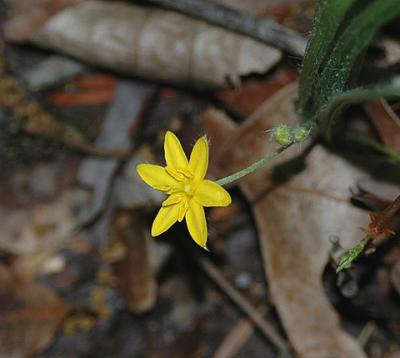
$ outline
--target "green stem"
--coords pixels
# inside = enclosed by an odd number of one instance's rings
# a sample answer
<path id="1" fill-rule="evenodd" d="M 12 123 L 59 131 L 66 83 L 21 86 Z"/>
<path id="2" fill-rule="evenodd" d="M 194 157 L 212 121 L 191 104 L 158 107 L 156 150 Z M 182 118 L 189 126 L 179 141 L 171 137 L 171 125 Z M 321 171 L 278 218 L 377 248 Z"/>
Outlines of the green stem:
<path id="1" fill-rule="evenodd" d="M 400 161 L 400 154 L 394 151 L 383 144 L 373 140 L 367 137 L 354 133 L 350 133 L 349 135 L 348 133 L 348 138 L 354 141 L 368 146 L 386 155 L 391 159 L 396 161 Z"/>
<path id="2" fill-rule="evenodd" d="M 281 146 L 276 149 L 272 152 L 267 155 L 263 158 L 254 163 L 248 167 L 244 169 L 233 174 L 218 180 L 217 183 L 220 185 L 226 185 L 247 175 L 262 167 L 292 145 L 294 143 L 292 143 L 286 146 Z"/>

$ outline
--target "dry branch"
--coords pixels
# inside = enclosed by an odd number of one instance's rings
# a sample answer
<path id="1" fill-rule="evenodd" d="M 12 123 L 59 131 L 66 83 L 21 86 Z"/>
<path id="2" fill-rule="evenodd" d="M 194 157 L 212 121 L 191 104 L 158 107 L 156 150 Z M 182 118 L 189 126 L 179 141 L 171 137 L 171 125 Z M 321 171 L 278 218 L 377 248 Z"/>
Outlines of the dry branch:
<path id="1" fill-rule="evenodd" d="M 200 260 L 200 265 L 207 274 L 234 303 L 239 306 L 241 310 L 245 313 L 270 342 L 271 342 L 279 349 L 282 356 L 289 357 L 290 355 L 288 347 L 284 339 L 279 334 L 272 325 L 268 323 L 256 309 L 238 292 L 220 272 L 217 267 L 208 260 L 204 258 Z"/>
<path id="2" fill-rule="evenodd" d="M 293 55 L 303 57 L 306 45 L 306 39 L 294 31 L 276 23 L 273 21 L 258 17 L 254 15 L 227 7 L 208 0 L 147 0 L 151 2 L 179 11 L 183 13 L 224 28 L 243 34 L 278 48 Z"/>

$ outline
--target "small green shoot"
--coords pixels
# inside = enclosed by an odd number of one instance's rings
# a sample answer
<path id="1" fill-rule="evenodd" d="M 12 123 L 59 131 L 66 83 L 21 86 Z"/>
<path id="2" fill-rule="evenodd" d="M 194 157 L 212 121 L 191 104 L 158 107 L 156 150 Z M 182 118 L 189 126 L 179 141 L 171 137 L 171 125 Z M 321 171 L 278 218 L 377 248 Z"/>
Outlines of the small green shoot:
<path id="1" fill-rule="evenodd" d="M 340 258 L 338 266 L 336 270 L 336 274 L 343 270 L 349 268 L 354 260 L 363 252 L 368 242 L 373 238 L 368 235 L 361 240 L 361 242 L 349 250 Z"/>

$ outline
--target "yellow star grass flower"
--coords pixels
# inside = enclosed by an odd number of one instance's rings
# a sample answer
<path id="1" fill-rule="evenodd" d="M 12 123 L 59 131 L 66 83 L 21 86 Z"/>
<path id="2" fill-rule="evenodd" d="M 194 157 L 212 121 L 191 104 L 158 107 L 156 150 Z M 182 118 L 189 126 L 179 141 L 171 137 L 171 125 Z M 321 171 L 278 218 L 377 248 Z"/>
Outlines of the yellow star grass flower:
<path id="1" fill-rule="evenodd" d="M 157 236 L 165 232 L 177 221 L 181 222 L 185 218 L 189 232 L 195 242 L 202 247 L 206 249 L 207 235 L 207 226 L 203 207 L 225 207 L 231 203 L 231 198 L 228 192 L 218 184 L 210 180 L 204 179 L 208 168 L 208 158 L 209 154 L 208 143 L 205 137 L 198 139 L 193 148 L 189 162 L 178 139 L 172 132 L 168 131 L 165 136 L 164 147 L 166 167 L 149 164 L 139 164 L 136 169 L 140 177 L 150 186 L 169 195 L 162 205 L 153 223 L 151 231 L 151 236 Z"/>

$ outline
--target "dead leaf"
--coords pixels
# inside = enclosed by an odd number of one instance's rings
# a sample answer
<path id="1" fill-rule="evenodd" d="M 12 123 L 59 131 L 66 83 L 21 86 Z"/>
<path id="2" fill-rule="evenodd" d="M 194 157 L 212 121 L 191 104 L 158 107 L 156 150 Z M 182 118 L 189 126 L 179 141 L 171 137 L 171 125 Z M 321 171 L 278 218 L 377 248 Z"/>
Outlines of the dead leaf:
<path id="1" fill-rule="evenodd" d="M 262 16 L 273 19 L 280 23 L 289 23 L 289 25 L 293 25 L 293 18 L 296 16 L 303 17 L 303 22 L 306 15 L 304 10 L 313 6 L 315 2 L 308 0 L 249 0 L 245 1 L 241 0 L 216 0 L 226 6 L 250 13 L 255 15 Z"/>
<path id="2" fill-rule="evenodd" d="M 63 144 L 72 149 L 88 154 L 92 154 L 105 157 L 126 157 L 127 153 L 116 150 L 110 151 L 95 147 L 91 144 L 83 133 L 78 127 L 67 124 L 59 120 L 36 101 L 32 100 L 24 87 L 19 82 L 15 76 L 0 71 L 0 105 L 9 111 L 14 122 L 12 125 L 20 132 L 42 138 L 55 143 Z M 110 97 L 110 92 L 108 91 L 106 96 Z M 104 91 L 102 95 L 104 97 Z"/>
<path id="3" fill-rule="evenodd" d="M 342 159 L 318 146 L 311 151 L 305 161 L 303 170 L 278 185 L 274 183 L 272 170 L 265 168 L 243 178 L 238 184 L 252 205 L 258 228 L 262 252 L 271 293 L 284 327 L 297 354 L 302 357 L 361 357 L 365 356 L 355 339 L 341 329 L 339 319 L 326 296 L 322 284 L 322 274 L 327 263 L 331 245 L 329 241 L 330 234 L 339 236 L 343 245 L 349 247 L 357 243 L 360 238 L 359 227 L 368 223 L 368 215 L 359 209 L 352 207 L 349 201 L 349 187 L 354 184 L 361 173 Z M 214 146 L 218 146 L 216 160 L 222 170 L 227 174 L 240 169 L 261 158 L 271 151 L 274 145 L 268 138 L 264 131 L 278 124 L 284 123 L 290 125 L 296 124 L 297 120 L 294 110 L 294 101 L 297 89 L 295 85 L 289 85 L 273 96 L 254 114 L 232 133 L 232 128 L 228 139 L 222 135 L 217 137 L 209 130 L 218 126 L 218 119 L 208 115 L 204 124 Z M 283 164 L 301 153 L 301 149 L 293 146 L 272 164 Z M 224 133 L 220 125 L 219 134 Z"/>
<path id="4" fill-rule="evenodd" d="M 263 80 L 250 79 L 244 80 L 242 84 L 239 88 L 224 90 L 220 91 L 217 96 L 223 103 L 227 104 L 234 109 L 248 115 L 254 112 L 265 100 L 271 96 L 281 88 L 297 79 L 298 77 L 297 73 L 293 69 L 285 68 L 281 68 Z"/>
<path id="5" fill-rule="evenodd" d="M 122 295 L 125 299 L 130 310 L 135 313 L 142 313 L 149 310 L 154 306 L 157 295 L 157 288 L 154 276 L 150 266 L 148 240 L 150 239 L 148 235 L 148 228 L 143 211 L 138 209 L 134 210 L 117 210 L 113 221 L 112 232 L 113 238 L 124 244 L 126 248 L 126 254 L 120 261 L 115 264 L 118 277 L 118 287 Z"/>
<path id="6" fill-rule="evenodd" d="M 52 94 L 49 98 L 55 105 L 61 107 L 84 106 L 95 105 L 108 104 L 112 100 L 113 96 L 113 90 L 97 90 L 95 91 L 82 91 L 78 93 L 74 93 L 58 92 Z"/>
<path id="7" fill-rule="evenodd" d="M 32 357 L 49 347 L 59 327 L 69 310 L 68 305 L 47 288 L 37 284 L 31 284 L 19 286 L 15 285 L 6 292 L 0 292 L 0 357 L 14 358 L 27 357 Z"/>
<path id="8" fill-rule="evenodd" d="M 381 202 L 379 208 L 373 211 L 383 210 L 385 206 L 395 199 L 397 195 L 399 195 L 400 190 L 400 186 L 395 184 L 376 179 L 376 178 L 365 177 L 365 178 L 360 179 L 357 185 L 360 191 L 361 191 L 361 195 L 366 194 L 370 194 L 370 196 Z"/>
<path id="9" fill-rule="evenodd" d="M 38 29 L 48 17 L 52 16 L 67 6 L 84 1 L 85 0 L 36 0 L 34 6 L 31 0 L 14 0 L 8 10 L 11 19 L 7 25 L 7 30 L 16 41 L 20 41 L 32 35 L 32 29 Z M 26 10 L 29 9 L 29 16 L 26 16 Z"/>
<path id="10" fill-rule="evenodd" d="M 21 35 L 17 27 L 21 20 L 31 23 L 31 12 L 26 9 L 40 7 L 37 1 L 19 12 L 17 23 L 14 17 L 4 26 L 7 39 L 11 41 L 29 41 L 41 46 L 61 51 L 87 62 L 132 74 L 159 80 L 169 81 L 175 83 L 190 83 L 199 86 L 222 86 L 228 83 L 238 83 L 241 76 L 253 73 L 264 73 L 279 61 L 281 57 L 280 51 L 249 38 L 199 21 L 175 12 L 137 6 L 123 3 L 88 0 L 74 6 L 68 7 L 54 15 L 51 15 L 38 26 L 38 21 L 34 21 L 32 28 Z"/>
<path id="11" fill-rule="evenodd" d="M 83 204 L 87 197 L 84 193 L 79 190 L 70 190 L 63 193 L 61 197 L 56 201 L 48 203 L 37 204 L 33 207 L 29 209 L 21 209 L 11 210 L 4 207 L 0 207 L 0 229 L 2 234 L 0 237 L 0 249 L 5 252 L 15 255 L 13 262 L 13 269 L 19 280 L 26 282 L 33 280 L 39 269 L 41 270 L 42 265 L 46 265 L 46 260 L 52 257 L 56 251 L 66 244 L 76 236 L 75 230 L 76 226 L 75 224 L 76 218 L 74 210 Z"/>
<path id="12" fill-rule="evenodd" d="M 365 104 L 365 109 L 383 141 L 386 146 L 399 153 L 400 153 L 400 119 L 397 115 L 392 109 L 388 103 L 385 99 L 381 98 L 381 99 Z"/>
<path id="13" fill-rule="evenodd" d="M 72 82 L 71 86 L 76 89 L 97 90 L 103 89 L 104 90 L 113 90 L 117 83 L 116 77 L 108 74 L 88 74 L 88 75 L 81 77 Z"/>
<path id="14" fill-rule="evenodd" d="M 73 82 L 66 91 L 59 91 L 50 94 L 49 99 L 56 105 L 62 107 L 67 107 L 84 105 L 108 104 L 112 99 L 114 95 L 114 91 L 117 81 L 115 77 L 108 75 L 94 74 L 88 75 Z"/>

